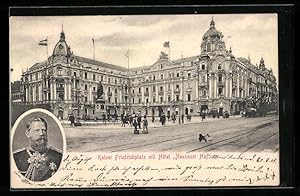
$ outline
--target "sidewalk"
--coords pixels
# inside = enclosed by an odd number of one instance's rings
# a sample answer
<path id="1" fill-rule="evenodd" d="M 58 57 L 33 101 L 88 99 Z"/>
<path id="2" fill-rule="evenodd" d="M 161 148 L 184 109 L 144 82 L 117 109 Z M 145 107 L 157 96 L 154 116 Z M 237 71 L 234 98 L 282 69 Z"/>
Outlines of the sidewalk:
<path id="1" fill-rule="evenodd" d="M 96 127 L 115 128 L 121 128 L 121 123 L 119 119 L 118 122 L 112 123 L 114 122 L 109 122 L 103 123 L 103 121 L 101 120 L 96 121 L 80 121 L 82 125 L 77 127 L 96 126 Z M 175 126 L 187 124 L 199 123 L 202 122 L 202 119 L 201 117 L 198 116 L 192 117 L 191 121 L 188 121 L 185 116 L 184 121 L 184 123 L 179 124 L 178 118 L 176 121 L 174 124 L 171 120 L 169 121 L 167 120 L 165 124 L 165 126 Z M 148 118 L 148 126 L 149 128 L 153 128 L 162 127 L 161 122 L 159 122 L 159 118 L 157 116 L 154 123 L 152 123 L 151 118 Z M 222 117 L 218 118 L 206 117 L 203 121 L 203 122 L 215 121 L 226 120 L 226 119 Z M 71 121 L 64 120 L 60 120 L 61 124 L 62 122 L 63 127 L 71 127 L 70 122 Z M 234 115 L 236 116 L 230 116 L 229 118 L 233 119 L 235 118 L 239 118 L 242 116 L 238 115 Z M 133 128 L 133 125 L 132 127 L 128 124 L 126 124 L 124 128 Z M 142 128 L 142 124 L 141 122 L 141 126 Z"/>

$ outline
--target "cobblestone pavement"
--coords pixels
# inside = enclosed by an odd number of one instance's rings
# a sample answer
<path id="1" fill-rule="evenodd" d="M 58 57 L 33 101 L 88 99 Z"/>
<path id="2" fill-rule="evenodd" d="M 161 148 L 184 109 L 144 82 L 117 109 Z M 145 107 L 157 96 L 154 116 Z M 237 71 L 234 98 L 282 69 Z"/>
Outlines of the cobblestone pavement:
<path id="1" fill-rule="evenodd" d="M 162 126 L 157 122 L 153 123 L 149 121 L 149 134 L 133 134 L 133 127 L 120 127 L 120 124 L 90 124 L 72 128 L 69 123 L 64 125 L 65 132 L 67 140 L 67 151 L 82 152 L 91 152 L 95 151 L 100 152 L 160 152 L 164 151 L 175 152 L 184 152 L 225 151 L 231 152 L 264 151 L 269 151 L 276 152 L 279 148 L 279 120 L 277 115 L 258 118 L 246 118 L 238 116 L 227 119 L 221 118 L 206 118 L 203 123 L 199 117 L 194 117 L 191 122 L 186 122 L 182 124 L 167 122 L 166 126 Z M 199 142 L 198 137 L 199 133 L 211 135 L 206 138 L 208 142 Z"/>

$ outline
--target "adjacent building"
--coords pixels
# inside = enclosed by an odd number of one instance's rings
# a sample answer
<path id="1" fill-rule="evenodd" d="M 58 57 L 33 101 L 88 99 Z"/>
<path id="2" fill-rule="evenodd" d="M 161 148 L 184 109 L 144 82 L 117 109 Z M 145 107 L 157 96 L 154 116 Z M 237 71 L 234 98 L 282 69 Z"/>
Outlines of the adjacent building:
<path id="1" fill-rule="evenodd" d="M 104 98 L 106 102 L 107 113 L 128 113 L 139 112 L 143 114 L 159 116 L 162 112 L 166 114 L 189 114 L 194 115 L 203 110 L 218 110 L 221 114 L 225 110 L 232 114 L 238 112 L 245 104 L 247 100 L 263 97 L 272 98 L 277 95 L 277 88 L 276 79 L 272 71 L 267 69 L 262 57 L 259 65 L 253 65 L 249 59 L 235 57 L 231 49 L 226 48 L 222 33 L 215 29 L 215 22 L 211 20 L 209 30 L 203 34 L 199 55 L 175 60 L 170 60 L 167 54 L 162 51 L 157 61 L 151 65 L 128 69 L 121 66 L 114 65 L 74 55 L 66 41 L 64 31 L 60 35 L 60 39 L 54 48 L 52 55 L 45 61 L 34 65 L 22 74 L 21 85 L 22 102 L 29 104 L 49 104 L 54 114 L 66 118 L 71 113 L 77 116 L 88 115 L 95 115 L 95 105 L 97 86 L 101 80 L 104 90 Z"/>

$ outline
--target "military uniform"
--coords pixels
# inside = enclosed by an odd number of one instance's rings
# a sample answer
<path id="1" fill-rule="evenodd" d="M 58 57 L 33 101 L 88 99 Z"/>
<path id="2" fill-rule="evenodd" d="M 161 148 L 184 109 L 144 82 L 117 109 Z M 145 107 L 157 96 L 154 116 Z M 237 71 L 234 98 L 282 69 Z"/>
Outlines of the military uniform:
<path id="1" fill-rule="evenodd" d="M 60 164 L 62 157 L 62 152 L 59 150 L 52 147 L 48 147 L 45 153 L 40 153 L 36 151 L 34 151 L 29 148 L 25 148 L 18 150 L 15 152 L 13 154 L 14 159 L 17 167 L 22 175 L 23 175 L 30 180 L 35 181 L 42 181 L 46 180 L 52 176 L 57 170 Z"/>

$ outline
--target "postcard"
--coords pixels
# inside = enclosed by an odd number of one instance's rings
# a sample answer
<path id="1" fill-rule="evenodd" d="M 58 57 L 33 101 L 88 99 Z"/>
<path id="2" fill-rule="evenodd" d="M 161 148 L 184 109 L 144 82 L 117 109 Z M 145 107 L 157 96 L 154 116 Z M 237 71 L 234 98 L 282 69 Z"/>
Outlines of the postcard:
<path id="1" fill-rule="evenodd" d="M 280 186 L 279 147 L 279 122 L 278 101 L 279 97 L 278 64 L 278 14 L 206 14 L 197 13 L 180 15 L 120 15 L 44 16 L 9 16 L 10 26 L 9 36 L 10 46 L 10 147 L 10 177 L 12 190 L 22 189 L 107 188 L 192 187 Z"/>

